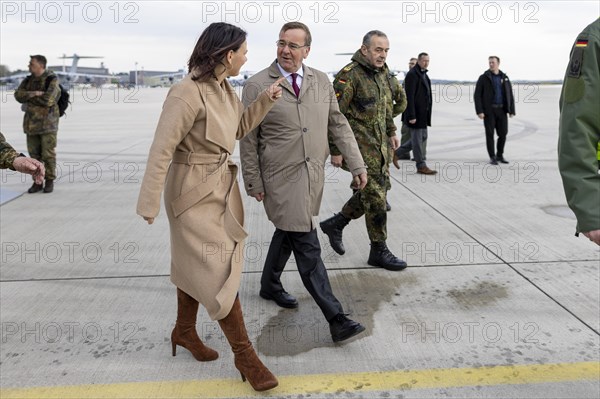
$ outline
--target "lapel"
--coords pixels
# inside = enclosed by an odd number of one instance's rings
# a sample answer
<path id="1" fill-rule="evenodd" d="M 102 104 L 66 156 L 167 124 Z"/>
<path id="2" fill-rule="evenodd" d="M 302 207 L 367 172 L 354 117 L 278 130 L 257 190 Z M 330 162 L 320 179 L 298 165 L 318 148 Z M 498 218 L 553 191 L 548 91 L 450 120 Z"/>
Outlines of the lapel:
<path id="1" fill-rule="evenodd" d="M 305 65 L 303 65 L 303 77 L 302 86 L 300 87 L 300 91 L 299 98 L 302 98 L 306 93 L 315 83 L 315 77 L 313 72 L 312 69 Z"/>
<path id="2" fill-rule="evenodd" d="M 238 104 L 239 100 L 234 90 L 225 78 L 221 83 L 214 81 L 203 83 L 197 83 L 200 93 L 203 98 L 206 108 L 206 140 L 217 145 L 230 154 L 234 150 L 237 129 L 239 122 L 240 116 Z"/>
<path id="3" fill-rule="evenodd" d="M 282 75 L 277 64 L 277 63 L 276 59 L 271 65 L 269 68 L 269 76 L 273 79 L 273 83 L 275 81 L 282 76 Z M 295 94 L 291 85 L 287 79 L 284 79 L 280 85 L 284 89 L 291 93 L 291 95 L 295 97 Z"/>
<path id="4" fill-rule="evenodd" d="M 300 88 L 300 93 L 298 98 L 302 98 L 305 93 L 311 86 L 314 82 L 314 74 L 312 70 L 307 66 L 303 64 L 303 77 L 302 84 Z M 269 68 L 269 75 L 274 81 L 282 76 L 276 61 L 274 61 Z M 282 88 L 286 90 L 295 98 L 295 93 L 290 82 L 286 78 L 281 84 Z"/>

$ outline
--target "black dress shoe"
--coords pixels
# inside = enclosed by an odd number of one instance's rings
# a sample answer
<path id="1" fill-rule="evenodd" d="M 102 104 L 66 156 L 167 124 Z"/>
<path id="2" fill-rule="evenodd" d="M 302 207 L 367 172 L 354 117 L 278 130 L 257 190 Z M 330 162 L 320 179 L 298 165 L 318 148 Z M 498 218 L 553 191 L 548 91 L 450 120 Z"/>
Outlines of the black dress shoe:
<path id="1" fill-rule="evenodd" d="M 490 162 L 488 162 L 492 165 L 498 165 L 498 163 L 495 157 L 494 158 L 490 158 Z"/>
<path id="2" fill-rule="evenodd" d="M 338 342 L 346 340 L 364 331 L 366 328 L 359 323 L 347 318 L 345 314 L 340 313 L 336 316 L 329 322 L 331 335 L 334 342 Z"/>
<path id="3" fill-rule="evenodd" d="M 278 306 L 285 308 L 298 308 L 298 303 L 296 298 L 291 295 L 284 290 L 275 293 L 271 293 L 264 291 L 260 291 L 259 294 L 263 299 L 271 300 L 275 301 Z"/>
<path id="4" fill-rule="evenodd" d="M 496 157 L 496 160 L 501 163 L 505 164 L 509 164 L 509 163 L 504 157 L 500 156 L 501 157 Z"/>

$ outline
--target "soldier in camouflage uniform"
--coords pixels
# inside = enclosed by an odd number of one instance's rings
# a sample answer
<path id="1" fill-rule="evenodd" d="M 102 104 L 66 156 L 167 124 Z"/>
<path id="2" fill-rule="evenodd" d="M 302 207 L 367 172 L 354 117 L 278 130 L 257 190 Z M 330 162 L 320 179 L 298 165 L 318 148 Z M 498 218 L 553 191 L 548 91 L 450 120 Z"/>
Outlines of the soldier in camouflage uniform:
<path id="1" fill-rule="evenodd" d="M 0 169 L 9 169 L 32 175 L 34 179 L 37 183 L 42 183 L 45 172 L 44 165 L 37 160 L 30 158 L 18 153 L 6 140 L 3 134 L 0 132 Z"/>
<path id="2" fill-rule="evenodd" d="M 386 194 L 389 184 L 390 145 L 395 149 L 400 145 L 393 119 L 394 109 L 392 103 L 395 96 L 391 90 L 397 91 L 398 99 L 397 109 L 402 108 L 399 83 L 394 87 L 389 71 L 385 62 L 389 48 L 389 42 L 386 35 L 380 31 L 370 31 L 364 36 L 362 47 L 352 56 L 352 62 L 343 68 L 336 76 L 334 86 L 340 109 L 347 118 L 367 167 L 368 179 L 366 187 L 362 190 L 356 190 L 353 195 L 343 207 L 341 212 L 324 221 L 320 225 L 324 233 L 328 235 L 332 248 L 340 255 L 345 253 L 342 238 L 342 230 L 351 220 L 359 218 L 364 215 L 371 244 L 368 264 L 395 271 L 404 269 L 407 264 L 392 254 L 386 245 L 387 233 Z M 346 167 L 336 146 L 330 141 L 331 160 L 333 165 Z"/>
<path id="3" fill-rule="evenodd" d="M 32 55 L 29 65 L 30 75 L 22 81 L 15 93 L 16 100 L 22 104 L 25 112 L 23 126 L 24 132 L 27 136 L 27 145 L 30 156 L 43 162 L 46 168 L 45 185 L 34 183 L 28 191 L 31 194 L 42 190 L 47 193 L 53 192 L 53 183 L 56 178 L 56 151 L 59 111 L 57 101 L 61 92 L 58 79 L 52 71 L 46 70 L 46 58 L 41 55 Z"/>

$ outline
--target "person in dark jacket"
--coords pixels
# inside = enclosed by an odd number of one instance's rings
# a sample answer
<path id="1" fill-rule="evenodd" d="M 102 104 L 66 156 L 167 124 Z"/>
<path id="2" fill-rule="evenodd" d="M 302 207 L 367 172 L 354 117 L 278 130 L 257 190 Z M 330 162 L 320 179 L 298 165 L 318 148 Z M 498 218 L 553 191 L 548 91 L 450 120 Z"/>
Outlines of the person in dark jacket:
<path id="1" fill-rule="evenodd" d="M 408 127 L 403 120 L 401 130 L 401 145 L 407 143 L 410 139 L 410 131 Z M 408 66 L 408 70 L 411 70 L 417 63 L 417 58 L 413 57 L 409 60 Z M 411 158 L 409 153 L 403 155 L 403 157 L 398 159 L 406 160 L 410 160 Z M 423 148 L 422 147 L 423 153 L 423 158 L 426 158 L 426 143 L 425 141 Z M 403 81 L 402 86 L 404 90 L 404 83 Z M 400 167 L 396 165 L 398 169 Z"/>
<path id="2" fill-rule="evenodd" d="M 431 82 L 427 74 L 427 68 L 429 64 L 429 55 L 425 52 L 418 54 L 417 65 L 407 73 L 404 82 L 407 99 L 407 107 L 402 116 L 403 123 L 407 125 L 410 131 L 411 137 L 410 141 L 403 144 L 395 151 L 393 161 L 394 165 L 399 169 L 398 159 L 402 159 L 412 150 L 417 169 L 417 173 L 429 175 L 437 174 L 437 171 L 430 169 L 427 165 L 423 156 L 423 146 L 428 136 L 427 127 L 431 126 L 432 104 L 432 97 Z"/>
<path id="3" fill-rule="evenodd" d="M 504 157 L 504 148 L 508 131 L 508 122 L 507 113 L 512 118 L 515 114 L 515 105 L 511 82 L 506 74 L 499 69 L 500 61 L 499 57 L 490 55 L 489 60 L 489 70 L 483 73 L 479 78 L 477 82 L 474 97 L 475 106 L 478 117 L 484 121 L 487 149 L 491 164 L 496 165 L 500 162 L 508 164 L 508 162 Z M 494 129 L 498 135 L 497 150 L 494 152 Z"/>

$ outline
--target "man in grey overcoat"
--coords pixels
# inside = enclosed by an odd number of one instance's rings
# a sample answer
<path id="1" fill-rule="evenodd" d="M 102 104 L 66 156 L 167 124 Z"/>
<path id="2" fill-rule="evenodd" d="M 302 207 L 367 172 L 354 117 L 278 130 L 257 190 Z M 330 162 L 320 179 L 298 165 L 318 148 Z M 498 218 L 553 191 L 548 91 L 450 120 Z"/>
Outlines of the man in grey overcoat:
<path id="1" fill-rule="evenodd" d="M 286 263 L 293 251 L 303 283 L 322 311 L 329 324 L 333 342 L 343 341 L 364 331 L 363 325 L 348 318 L 332 290 L 322 258 L 316 229 L 324 185 L 324 166 L 329 153 L 328 132 L 344 156 L 358 188 L 364 188 L 367 180 L 366 168 L 352 131 L 338 106 L 333 88 L 326 74 L 302 64 L 310 52 L 311 36 L 308 27 L 300 22 L 290 22 L 282 26 L 277 42 L 277 59 L 270 66 L 251 77 L 245 84 L 242 97 L 243 104 L 250 104 L 259 93 L 282 76 L 287 78 L 282 82 L 283 97 L 269 112 L 259 126 L 245 137 L 240 143 L 241 160 L 245 187 L 248 194 L 264 204 L 267 215 L 276 228 L 266 259 L 262 276 L 260 296 L 276 302 L 281 307 L 294 308 L 298 306 L 298 301 L 284 290 L 280 278 Z"/>

